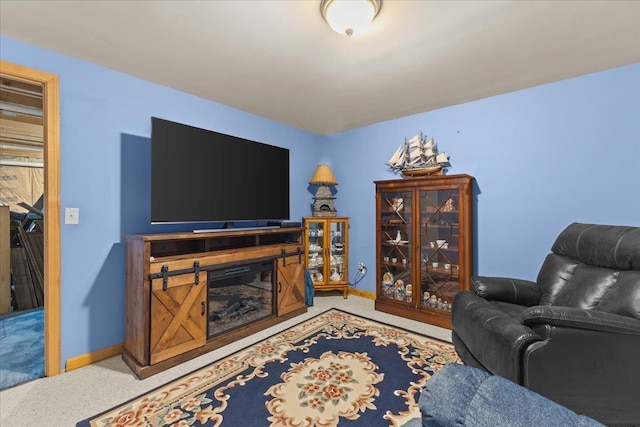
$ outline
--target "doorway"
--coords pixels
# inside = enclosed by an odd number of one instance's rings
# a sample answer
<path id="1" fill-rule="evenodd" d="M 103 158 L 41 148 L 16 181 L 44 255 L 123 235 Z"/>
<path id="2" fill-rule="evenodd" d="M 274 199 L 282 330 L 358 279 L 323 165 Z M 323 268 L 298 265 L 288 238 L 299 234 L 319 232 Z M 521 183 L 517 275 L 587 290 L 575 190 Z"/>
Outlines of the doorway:
<path id="1" fill-rule="evenodd" d="M 45 376 L 53 376 L 60 373 L 61 360 L 60 349 L 60 204 L 59 199 L 60 188 L 59 169 L 59 81 L 56 75 L 0 60 L 0 77 L 12 81 L 41 86 L 42 90 L 44 187 L 43 209 L 45 213 L 43 223 L 43 270 L 44 304 L 44 370 Z"/>

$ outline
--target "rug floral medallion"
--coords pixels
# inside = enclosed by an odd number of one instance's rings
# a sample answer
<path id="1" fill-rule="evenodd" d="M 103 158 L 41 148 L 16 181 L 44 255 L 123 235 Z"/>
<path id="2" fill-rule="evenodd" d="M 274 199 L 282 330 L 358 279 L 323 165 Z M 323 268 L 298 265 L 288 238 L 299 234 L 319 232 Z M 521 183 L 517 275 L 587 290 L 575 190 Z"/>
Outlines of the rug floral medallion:
<path id="1" fill-rule="evenodd" d="M 420 416 L 417 401 L 420 391 L 431 375 L 448 363 L 461 363 L 452 345 L 432 338 L 337 310 L 330 310 L 324 313 L 159 388 L 91 419 L 80 422 L 77 426 L 140 426 L 169 426 L 173 427 L 212 426 L 334 427 L 339 426 L 400 426 L 410 419 Z"/>

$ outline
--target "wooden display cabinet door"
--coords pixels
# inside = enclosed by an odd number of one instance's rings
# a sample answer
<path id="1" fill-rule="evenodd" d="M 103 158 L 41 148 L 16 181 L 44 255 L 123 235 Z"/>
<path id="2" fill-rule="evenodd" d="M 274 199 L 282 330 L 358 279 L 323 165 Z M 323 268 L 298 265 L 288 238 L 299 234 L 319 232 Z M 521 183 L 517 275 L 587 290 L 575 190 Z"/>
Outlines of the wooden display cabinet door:
<path id="1" fill-rule="evenodd" d="M 283 258 L 278 258 L 277 263 L 277 315 L 280 316 L 305 307 L 305 291 L 304 266 L 300 255 L 294 255 Z"/>
<path id="2" fill-rule="evenodd" d="M 325 283 L 328 275 L 329 257 L 327 251 L 326 236 L 329 234 L 327 229 L 327 223 L 325 219 L 313 218 L 305 218 L 305 250 L 306 266 L 309 270 L 312 279 L 316 287 Z"/>
<path id="3" fill-rule="evenodd" d="M 150 344 L 150 363 L 154 364 L 199 347 L 203 346 L 206 342 L 207 318 L 206 314 L 207 280 L 207 273 L 202 271 L 199 275 L 199 283 L 195 284 L 195 274 L 191 273 L 167 277 L 166 289 L 163 288 L 163 278 L 153 279 L 151 285 L 151 310 L 150 327 L 151 331 Z"/>
<path id="4" fill-rule="evenodd" d="M 416 282 L 414 270 L 418 264 L 415 258 L 414 229 L 414 223 L 417 219 L 413 209 L 414 193 L 412 188 L 394 186 L 378 191 L 377 198 L 377 254 L 378 280 L 377 299 L 392 301 L 396 304 L 410 306 L 414 305 L 414 290 Z"/>
<path id="5" fill-rule="evenodd" d="M 459 219 L 460 193 L 458 187 L 437 187 L 432 188 L 421 188 L 419 193 L 421 217 L 420 232 L 421 264 L 419 298 L 421 308 L 439 311 L 444 315 L 449 315 L 454 297 L 460 290 L 464 289 L 464 285 L 460 283 L 460 269 L 465 267 L 466 263 L 461 262 L 460 252 L 464 250 L 465 246 L 461 238 L 461 229 L 464 225 Z"/>

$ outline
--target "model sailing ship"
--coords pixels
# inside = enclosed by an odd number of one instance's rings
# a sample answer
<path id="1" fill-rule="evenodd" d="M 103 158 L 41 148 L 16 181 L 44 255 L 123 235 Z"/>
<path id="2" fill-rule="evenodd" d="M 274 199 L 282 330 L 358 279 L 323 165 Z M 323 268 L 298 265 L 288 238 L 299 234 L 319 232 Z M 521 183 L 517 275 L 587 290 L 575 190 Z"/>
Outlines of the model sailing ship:
<path id="1" fill-rule="evenodd" d="M 394 173 L 400 173 L 406 176 L 416 176 L 436 174 L 441 174 L 444 167 L 450 167 L 449 156 L 446 152 L 438 153 L 436 144 L 433 137 L 427 140 L 422 132 L 408 140 L 405 138 L 404 142 L 396 151 L 386 163 Z"/>

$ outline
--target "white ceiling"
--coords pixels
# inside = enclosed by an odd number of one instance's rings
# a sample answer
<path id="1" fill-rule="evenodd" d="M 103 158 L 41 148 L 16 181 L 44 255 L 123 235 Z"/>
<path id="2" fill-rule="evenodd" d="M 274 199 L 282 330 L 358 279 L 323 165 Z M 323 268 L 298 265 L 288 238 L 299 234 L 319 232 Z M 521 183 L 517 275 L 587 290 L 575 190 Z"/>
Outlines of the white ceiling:
<path id="1" fill-rule="evenodd" d="M 105 1 L 0 1 L 0 34 L 97 64 L 319 134 L 328 134 L 366 125 L 640 61 L 640 1 L 553 0 L 482 1 L 444 0 L 383 0 L 381 10 L 368 34 L 350 39 L 333 32 L 320 15 L 319 0 Z"/>

